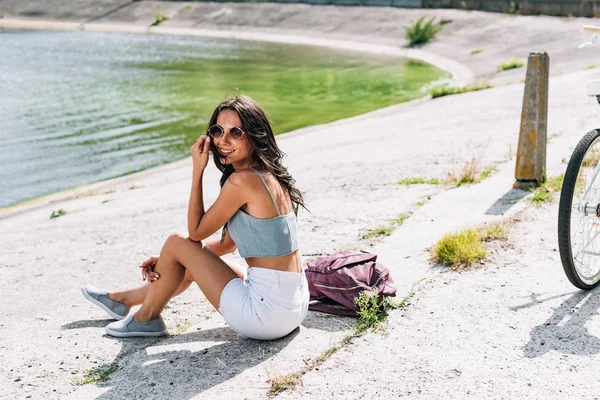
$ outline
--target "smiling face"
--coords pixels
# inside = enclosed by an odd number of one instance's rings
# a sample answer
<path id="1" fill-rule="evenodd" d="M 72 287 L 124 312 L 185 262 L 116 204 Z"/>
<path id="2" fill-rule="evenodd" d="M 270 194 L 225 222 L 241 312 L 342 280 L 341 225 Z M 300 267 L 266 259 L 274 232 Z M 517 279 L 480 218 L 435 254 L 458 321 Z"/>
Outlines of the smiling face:
<path id="1" fill-rule="evenodd" d="M 218 115 L 216 123 L 224 129 L 225 133 L 219 137 L 213 139 L 214 144 L 219 154 L 221 163 L 232 165 L 235 170 L 239 170 L 247 168 L 251 165 L 254 160 L 254 150 L 245 133 L 239 140 L 232 139 L 229 133 L 230 129 L 234 127 L 242 128 L 242 123 L 237 112 L 229 109 L 224 109 Z"/>

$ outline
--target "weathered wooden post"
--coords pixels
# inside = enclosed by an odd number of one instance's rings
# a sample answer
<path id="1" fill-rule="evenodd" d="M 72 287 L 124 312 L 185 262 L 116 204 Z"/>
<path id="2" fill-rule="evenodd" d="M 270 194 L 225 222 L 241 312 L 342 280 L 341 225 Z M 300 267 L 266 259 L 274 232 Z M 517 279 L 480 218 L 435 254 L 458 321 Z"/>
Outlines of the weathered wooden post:
<path id="1" fill-rule="evenodd" d="M 549 61 L 549 56 L 546 52 L 529 53 L 524 94 L 515 174 L 516 181 L 512 187 L 523 189 L 539 186 L 545 179 L 547 132 Z"/>

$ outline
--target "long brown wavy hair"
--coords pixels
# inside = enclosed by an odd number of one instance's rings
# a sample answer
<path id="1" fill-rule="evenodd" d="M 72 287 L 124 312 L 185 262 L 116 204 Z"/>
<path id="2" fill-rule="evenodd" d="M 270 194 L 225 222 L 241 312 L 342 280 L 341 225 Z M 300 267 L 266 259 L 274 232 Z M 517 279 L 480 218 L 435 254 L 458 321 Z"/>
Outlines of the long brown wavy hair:
<path id="1" fill-rule="evenodd" d="M 242 127 L 254 151 L 255 161 L 259 162 L 263 168 L 274 176 L 280 184 L 289 194 L 294 212 L 297 216 L 299 205 L 306 209 L 302 194 L 295 186 L 296 182 L 289 173 L 286 167 L 281 163 L 286 154 L 280 150 L 277 144 L 268 118 L 264 110 L 251 98 L 245 95 L 238 95 L 224 101 L 216 107 L 208 123 L 208 127 L 215 125 L 219 114 L 226 109 L 236 111 L 242 123 Z M 222 164 L 213 140 L 211 141 L 214 163 L 222 174 L 219 185 L 222 187 L 235 169 L 229 164 Z M 224 238 L 227 227 L 225 224 L 222 238 Z"/>

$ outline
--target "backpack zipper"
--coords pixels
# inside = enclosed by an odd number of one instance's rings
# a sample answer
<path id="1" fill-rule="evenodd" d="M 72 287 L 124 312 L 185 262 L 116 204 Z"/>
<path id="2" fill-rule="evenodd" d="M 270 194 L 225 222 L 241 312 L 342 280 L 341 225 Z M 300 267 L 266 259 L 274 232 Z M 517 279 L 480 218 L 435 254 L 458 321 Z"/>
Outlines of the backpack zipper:
<path id="1" fill-rule="evenodd" d="M 330 289 L 339 290 L 352 290 L 363 287 L 360 285 L 348 288 L 345 288 L 333 287 L 321 284 L 315 283 L 313 283 L 314 286 L 319 287 Z M 382 274 L 374 286 L 370 287 L 372 289 L 371 290 L 379 285 L 383 278 L 388 277 L 386 276 L 390 273 L 388 272 L 384 273 L 386 274 Z"/>

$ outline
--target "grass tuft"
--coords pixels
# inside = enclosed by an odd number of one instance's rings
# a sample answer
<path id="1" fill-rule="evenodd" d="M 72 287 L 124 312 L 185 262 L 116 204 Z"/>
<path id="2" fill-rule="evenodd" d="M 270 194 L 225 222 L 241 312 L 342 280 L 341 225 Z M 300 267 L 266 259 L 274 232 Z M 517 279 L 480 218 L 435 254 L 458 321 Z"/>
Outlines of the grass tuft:
<path id="1" fill-rule="evenodd" d="M 383 329 L 383 324 L 387 321 L 390 311 L 401 307 L 400 303 L 396 302 L 389 297 L 380 298 L 377 287 L 374 290 L 361 292 L 355 302 L 358 308 L 358 324 L 356 328 L 359 331 L 366 331 L 370 329 L 375 331 Z"/>
<path id="2" fill-rule="evenodd" d="M 164 10 L 160 9 L 156 10 L 153 16 L 154 17 L 154 21 L 151 26 L 156 26 L 168 19 L 167 15 Z"/>
<path id="3" fill-rule="evenodd" d="M 394 220 L 393 219 L 393 224 L 397 225 L 395 226 L 400 226 L 408 219 L 408 215 L 403 214 L 398 218 Z"/>
<path id="4" fill-rule="evenodd" d="M 407 178 L 405 178 L 398 181 L 397 183 L 401 185 L 425 184 L 436 185 L 440 183 L 438 179 L 436 178 L 411 177 Z"/>
<path id="5" fill-rule="evenodd" d="M 542 184 L 538 187 L 532 189 L 533 196 L 529 199 L 539 207 L 543 203 L 549 203 L 553 202 L 554 198 L 554 194 L 560 192 L 564 178 L 564 172 L 563 174 L 553 177 L 548 178 L 546 182 Z"/>
<path id="6" fill-rule="evenodd" d="M 389 225 L 385 226 L 381 226 L 371 230 L 364 234 L 361 238 L 365 240 L 378 238 L 384 236 L 390 236 L 395 230 L 395 229 L 403 224 L 409 216 L 409 214 L 402 214 L 401 216 L 391 221 Z"/>
<path id="7" fill-rule="evenodd" d="M 494 240 L 503 240 L 507 239 L 507 235 L 502 225 L 498 224 L 491 225 L 478 228 L 468 228 L 462 229 L 454 233 L 447 234 L 437 242 L 432 251 L 432 261 L 446 265 L 456 269 L 463 267 L 470 267 L 476 262 L 483 260 L 487 251 L 487 247 L 486 242 Z"/>
<path id="8" fill-rule="evenodd" d="M 435 17 L 432 18 L 425 22 L 425 16 L 422 16 L 410 26 L 405 27 L 405 37 L 409 42 L 409 46 L 413 46 L 426 43 L 433 39 L 440 30 L 441 30 L 443 26 L 442 22 L 434 23 Z"/>
<path id="9" fill-rule="evenodd" d="M 344 347 L 352 343 L 352 340 L 363 335 L 370 330 L 386 332 L 384 328 L 386 322 L 389 317 L 389 313 L 393 310 L 407 307 L 410 303 L 410 299 L 415 295 L 415 287 L 425 279 L 424 278 L 412 285 L 410 292 L 400 301 L 396 301 L 389 297 L 379 298 L 376 290 L 362 292 L 356 300 L 358 307 L 358 324 L 354 326 L 353 331 L 342 339 L 340 343 L 329 348 L 324 351 L 312 361 L 299 370 L 282 376 L 277 376 L 269 379 L 271 386 L 269 392 L 270 395 L 276 395 L 286 390 L 295 388 L 302 384 L 302 379 L 303 375 L 324 363 L 334 354 Z"/>
<path id="10" fill-rule="evenodd" d="M 546 183 L 545 184 L 549 189 L 555 192 L 559 192 L 562 188 L 562 186 L 564 178 L 564 173 L 560 174 L 560 175 L 548 178 Z"/>
<path id="11" fill-rule="evenodd" d="M 387 226 L 381 226 L 374 229 L 369 231 L 369 232 L 362 236 L 362 239 L 371 239 L 382 236 L 389 236 L 393 233 L 394 229 L 393 227 Z"/>
<path id="12" fill-rule="evenodd" d="M 97 367 L 92 368 L 86 373 L 84 377 L 80 382 L 82 385 L 92 383 L 103 381 L 111 374 L 115 372 L 119 369 L 118 365 L 115 363 L 110 363 L 112 364 L 107 364 Z"/>
<path id="13" fill-rule="evenodd" d="M 50 219 L 58 218 L 59 217 L 67 214 L 67 211 L 63 209 L 58 209 L 60 210 L 53 210 L 51 214 Z"/>
<path id="14" fill-rule="evenodd" d="M 446 96 L 487 89 L 493 87 L 493 86 L 486 81 L 482 80 L 471 86 L 455 87 L 447 85 L 443 85 L 435 88 L 430 92 L 433 99 Z"/>
<path id="15" fill-rule="evenodd" d="M 301 372 L 295 372 L 282 376 L 276 377 L 270 380 L 271 384 L 270 391 L 269 389 L 270 394 L 277 394 L 289 389 L 292 389 L 298 386 L 302 383 L 302 376 Z"/>
<path id="16" fill-rule="evenodd" d="M 600 159 L 600 150 L 597 146 L 586 152 L 586 153 L 582 162 L 582 166 L 585 167 L 591 167 L 593 168 L 597 166 Z"/>
<path id="17" fill-rule="evenodd" d="M 524 63 L 520 61 L 513 57 L 511 59 L 507 61 L 503 61 L 497 66 L 497 70 L 500 71 L 508 70 L 513 69 L 519 68 L 524 66 Z"/>
<path id="18" fill-rule="evenodd" d="M 493 173 L 497 171 L 497 167 L 495 166 L 488 166 L 481 170 L 480 174 L 479 175 L 479 180 L 483 180 L 487 178 Z"/>
<path id="19" fill-rule="evenodd" d="M 497 223 L 492 224 L 483 226 L 484 227 L 478 228 L 481 235 L 482 240 L 487 242 L 495 240 L 507 240 L 508 236 L 506 230 L 501 224 Z"/>
<path id="20" fill-rule="evenodd" d="M 477 49 L 472 49 L 470 54 L 473 55 L 478 54 L 484 51 L 484 49 L 482 48 L 475 48 Z"/>
<path id="21" fill-rule="evenodd" d="M 468 160 L 457 170 L 454 169 L 447 173 L 448 178 L 448 182 L 458 186 L 465 184 L 477 182 L 479 170 L 479 165 L 480 163 L 479 158 L 475 156 Z"/>

